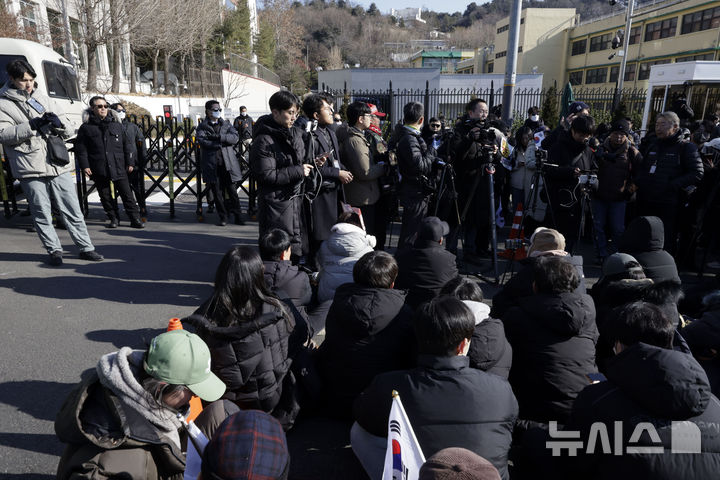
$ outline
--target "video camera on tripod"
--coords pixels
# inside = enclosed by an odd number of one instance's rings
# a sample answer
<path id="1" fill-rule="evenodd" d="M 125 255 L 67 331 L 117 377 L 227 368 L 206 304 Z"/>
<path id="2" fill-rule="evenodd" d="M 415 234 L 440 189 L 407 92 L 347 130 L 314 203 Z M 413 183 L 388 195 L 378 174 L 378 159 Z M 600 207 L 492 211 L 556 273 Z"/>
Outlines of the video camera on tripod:
<path id="1" fill-rule="evenodd" d="M 597 189 L 599 184 L 597 173 L 599 171 L 590 169 L 592 170 L 580 170 L 578 178 L 578 184 L 583 192 L 588 193 L 592 191 Z"/>
<path id="2" fill-rule="evenodd" d="M 497 150 L 496 135 L 494 129 L 488 125 L 487 120 L 473 119 L 467 119 L 466 124 L 471 128 L 466 136 L 479 146 L 478 153 L 480 154 L 475 158 L 479 158 L 482 163 L 493 163 L 497 161 L 492 154 Z"/>

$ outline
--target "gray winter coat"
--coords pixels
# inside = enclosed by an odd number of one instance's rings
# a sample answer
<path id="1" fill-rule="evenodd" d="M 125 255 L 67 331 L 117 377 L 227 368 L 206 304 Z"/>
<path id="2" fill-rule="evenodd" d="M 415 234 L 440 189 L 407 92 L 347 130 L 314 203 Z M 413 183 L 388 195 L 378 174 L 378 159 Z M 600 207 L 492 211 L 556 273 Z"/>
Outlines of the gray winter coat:
<path id="1" fill-rule="evenodd" d="M 242 180 L 242 172 L 233 147 L 239 142 L 239 136 L 237 132 L 230 122 L 220 119 L 218 121 L 220 125 L 219 133 L 219 139 L 213 138 L 216 134 L 214 128 L 206 117 L 198 126 L 196 132 L 196 138 L 201 147 L 201 161 L 202 175 L 206 183 L 215 183 L 218 181 L 216 172 L 218 165 L 222 163 L 230 175 L 232 181 L 235 182 Z"/>
<path id="2" fill-rule="evenodd" d="M 27 104 L 28 99 L 33 98 L 45 107 L 46 111 L 53 112 L 58 116 L 65 126 L 64 137 L 68 138 L 75 134 L 76 128 L 69 117 L 63 113 L 50 99 L 36 90 L 30 94 L 14 88 L 9 81 L 0 90 L 0 141 L 10 165 L 12 173 L 15 178 L 53 177 L 73 171 L 75 167 L 73 161 L 64 166 L 55 165 L 49 162 L 46 142 L 39 133 L 31 129 L 28 119 L 43 116 Z"/>

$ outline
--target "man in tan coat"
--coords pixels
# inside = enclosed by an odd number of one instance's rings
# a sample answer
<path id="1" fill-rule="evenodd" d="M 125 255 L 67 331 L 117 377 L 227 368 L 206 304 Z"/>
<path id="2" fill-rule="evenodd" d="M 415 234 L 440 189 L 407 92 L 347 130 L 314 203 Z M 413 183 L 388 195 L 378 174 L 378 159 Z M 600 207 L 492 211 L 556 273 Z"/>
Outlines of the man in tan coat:
<path id="1" fill-rule="evenodd" d="M 370 125 L 372 115 L 370 108 L 366 103 L 357 101 L 349 105 L 347 111 L 348 125 L 338 130 L 338 139 L 341 144 L 341 161 L 353 175 L 353 182 L 344 186 L 346 200 L 351 206 L 361 208 L 364 223 L 368 234 L 376 235 L 376 204 L 381 195 L 378 179 L 387 172 L 384 162 L 375 163 L 372 158 L 369 141 L 365 137 L 364 133 Z"/>

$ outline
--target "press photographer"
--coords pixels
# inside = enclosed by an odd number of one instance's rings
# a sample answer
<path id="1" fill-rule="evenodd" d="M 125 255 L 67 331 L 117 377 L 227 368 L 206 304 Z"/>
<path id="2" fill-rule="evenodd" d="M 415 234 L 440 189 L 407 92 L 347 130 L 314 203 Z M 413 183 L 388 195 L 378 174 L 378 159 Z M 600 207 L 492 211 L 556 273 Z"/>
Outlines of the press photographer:
<path id="1" fill-rule="evenodd" d="M 463 220 L 464 240 L 463 250 L 465 258 L 476 256 L 487 256 L 489 252 L 490 240 L 490 186 L 486 178 L 487 173 L 486 166 L 499 164 L 499 147 L 503 137 L 502 133 L 488 124 L 487 119 L 489 111 L 487 103 L 481 99 L 473 99 L 466 106 L 466 114 L 458 121 L 449 145 L 448 161 L 452 163 L 456 176 L 456 185 L 460 210 L 466 212 Z M 448 249 L 456 252 L 457 244 L 458 226 L 451 223 L 451 232 L 448 239 Z M 504 180 L 504 168 L 498 168 L 494 179 L 495 185 L 501 185 Z M 495 188 L 495 203 L 499 205 L 499 189 Z"/>
<path id="2" fill-rule="evenodd" d="M 588 144 L 595 130 L 595 123 L 592 116 L 577 116 L 573 121 L 568 132 L 563 130 L 548 152 L 548 162 L 559 166 L 546 169 L 547 193 L 554 212 L 557 230 L 564 235 L 567 241 L 566 249 L 571 252 L 577 238 L 581 212 L 580 199 L 577 194 L 578 180 L 581 170 L 590 170 L 594 168 L 594 153 Z"/>
<path id="3" fill-rule="evenodd" d="M 598 257 L 602 261 L 611 253 L 615 253 L 620 238 L 624 231 L 626 204 L 634 195 L 636 187 L 632 179 L 633 172 L 637 170 L 642 162 L 642 157 L 637 148 L 631 145 L 630 137 L 631 133 L 629 121 L 619 120 L 612 124 L 609 136 L 598 148 L 595 153 L 595 161 L 598 167 L 598 176 L 599 186 L 592 199 L 592 207 Z M 612 252 L 608 250 L 606 227 L 609 226 L 609 233 L 613 243 Z"/>

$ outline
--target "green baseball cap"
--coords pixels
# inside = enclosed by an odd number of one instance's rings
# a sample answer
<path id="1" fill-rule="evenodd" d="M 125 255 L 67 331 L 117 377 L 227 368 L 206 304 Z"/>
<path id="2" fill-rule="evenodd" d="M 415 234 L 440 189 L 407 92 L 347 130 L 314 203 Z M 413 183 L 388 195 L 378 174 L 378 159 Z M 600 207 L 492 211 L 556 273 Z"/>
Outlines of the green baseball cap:
<path id="1" fill-rule="evenodd" d="M 203 340 L 198 336 L 185 330 L 174 330 L 159 335 L 152 340 L 148 353 L 144 362 L 145 371 L 155 378 L 173 385 L 184 385 L 200 398 L 209 402 L 219 399 L 225 392 L 226 386 L 211 370 L 211 359 L 209 349 Z"/>

